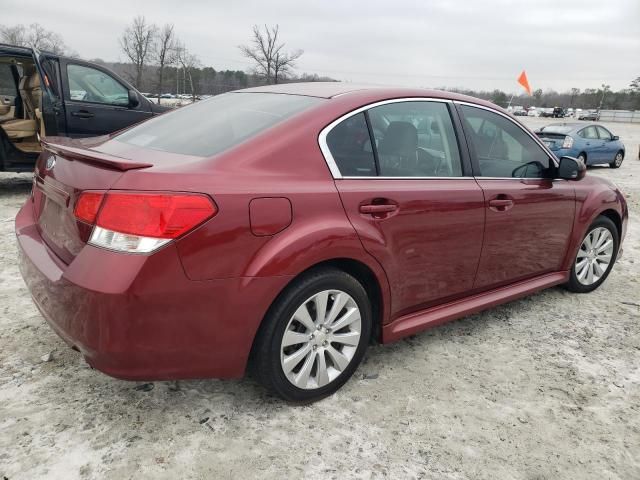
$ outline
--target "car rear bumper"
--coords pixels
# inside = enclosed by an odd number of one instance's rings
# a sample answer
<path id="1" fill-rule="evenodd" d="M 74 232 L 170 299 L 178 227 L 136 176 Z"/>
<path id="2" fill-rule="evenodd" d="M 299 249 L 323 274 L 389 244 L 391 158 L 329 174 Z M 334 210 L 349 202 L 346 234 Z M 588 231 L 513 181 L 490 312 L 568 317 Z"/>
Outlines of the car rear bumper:
<path id="1" fill-rule="evenodd" d="M 145 380 L 197 378 L 230 378 L 243 376 L 255 333 L 271 302 L 288 282 L 290 277 L 249 277 L 202 281 L 190 281 L 185 274 L 173 243 L 151 256 L 121 254 L 86 245 L 69 265 L 64 264 L 46 245 L 39 235 L 32 212 L 31 201 L 27 201 L 16 217 L 16 233 L 19 246 L 20 270 L 36 304 L 49 324 L 66 342 L 79 350 L 91 366 L 109 375 L 119 378 Z"/>

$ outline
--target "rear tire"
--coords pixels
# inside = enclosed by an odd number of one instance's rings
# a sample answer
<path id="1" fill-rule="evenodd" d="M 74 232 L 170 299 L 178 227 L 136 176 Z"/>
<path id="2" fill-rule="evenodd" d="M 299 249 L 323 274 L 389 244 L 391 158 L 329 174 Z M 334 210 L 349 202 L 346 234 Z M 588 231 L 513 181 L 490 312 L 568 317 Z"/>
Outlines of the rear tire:
<path id="1" fill-rule="evenodd" d="M 617 228 L 611 219 L 604 216 L 599 216 L 588 229 L 575 258 L 572 267 L 569 280 L 565 286 L 569 291 L 577 293 L 588 293 L 599 287 L 607 278 L 615 262 L 619 246 L 619 237 Z"/>
<path id="2" fill-rule="evenodd" d="M 363 286 L 353 276 L 334 268 L 323 268 L 311 272 L 294 281 L 278 298 L 265 318 L 255 342 L 251 362 L 252 370 L 258 381 L 285 400 L 296 402 L 313 402 L 334 393 L 352 376 L 362 359 L 370 339 L 372 324 L 371 303 Z"/>
<path id="3" fill-rule="evenodd" d="M 621 151 L 619 151 L 614 158 L 613 162 L 609 163 L 610 168 L 614 168 L 615 169 L 620 167 L 623 161 L 624 157 L 624 153 Z"/>

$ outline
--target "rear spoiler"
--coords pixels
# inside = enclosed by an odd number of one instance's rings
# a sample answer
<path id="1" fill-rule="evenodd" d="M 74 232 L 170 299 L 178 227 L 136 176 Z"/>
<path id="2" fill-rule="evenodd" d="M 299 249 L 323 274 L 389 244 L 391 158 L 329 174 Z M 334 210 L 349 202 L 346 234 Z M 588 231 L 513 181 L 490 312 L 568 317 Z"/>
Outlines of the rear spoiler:
<path id="1" fill-rule="evenodd" d="M 148 168 L 153 166 L 153 164 L 133 161 L 123 158 L 89 149 L 89 148 L 78 146 L 64 145 L 60 143 L 55 143 L 42 139 L 41 142 L 43 149 L 70 160 L 74 160 L 78 161 L 123 171 L 134 169 Z"/>

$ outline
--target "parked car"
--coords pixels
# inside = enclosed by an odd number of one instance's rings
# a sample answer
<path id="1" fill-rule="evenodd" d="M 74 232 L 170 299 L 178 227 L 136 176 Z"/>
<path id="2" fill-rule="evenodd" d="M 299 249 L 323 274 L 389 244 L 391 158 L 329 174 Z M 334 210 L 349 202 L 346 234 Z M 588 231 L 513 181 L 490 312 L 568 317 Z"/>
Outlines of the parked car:
<path id="1" fill-rule="evenodd" d="M 572 123 L 556 123 L 541 128 L 536 133 L 550 150 L 559 158 L 563 156 L 576 157 L 587 165 L 609 164 L 611 168 L 620 168 L 625 155 L 625 146 L 619 138 L 604 127 L 596 124 Z"/>
<path id="2" fill-rule="evenodd" d="M 552 117 L 557 118 L 563 118 L 570 115 L 568 113 L 564 108 L 560 107 L 554 107 L 552 114 Z"/>
<path id="3" fill-rule="evenodd" d="M 561 283 L 572 292 L 591 292 L 604 282 L 620 252 L 629 216 L 623 194 L 606 179 L 586 176 L 583 162 L 564 156 L 558 161 L 538 137 L 499 107 L 475 98 L 434 90 L 377 88 L 334 82 L 267 86 L 224 94 L 171 112 L 107 137 L 88 139 L 47 138 L 36 166 L 33 193 L 16 216 L 21 272 L 37 306 L 54 330 L 99 370 L 119 378 L 144 380 L 243 376 L 248 367 L 260 381 L 283 398 L 298 401 L 316 400 L 337 390 L 354 373 L 370 341 L 391 342 L 443 323 Z"/>
<path id="4" fill-rule="evenodd" d="M 528 110 L 527 115 L 529 117 L 540 117 L 541 115 L 541 110 L 535 109 L 537 108 L 533 107 Z"/>
<path id="5" fill-rule="evenodd" d="M 141 121 L 166 110 L 150 101 L 127 82 L 103 66 L 34 49 L 0 44 L 0 91 L 3 100 L 0 104 L 0 170 L 11 171 L 32 171 L 41 148 L 39 139 L 45 135 L 62 136 L 77 138 L 107 134 Z"/>
<path id="6" fill-rule="evenodd" d="M 540 109 L 540 117 L 547 117 L 545 118 L 553 117 L 554 115 L 554 109 L 550 108 L 542 108 L 544 109 Z"/>
<path id="7" fill-rule="evenodd" d="M 599 119 L 599 112 L 597 111 L 589 111 L 581 113 L 578 117 L 578 120 L 594 121 L 598 121 Z"/>
<path id="8" fill-rule="evenodd" d="M 514 116 L 527 116 L 527 111 L 523 109 L 519 109 L 521 110 L 515 110 L 513 113 Z"/>

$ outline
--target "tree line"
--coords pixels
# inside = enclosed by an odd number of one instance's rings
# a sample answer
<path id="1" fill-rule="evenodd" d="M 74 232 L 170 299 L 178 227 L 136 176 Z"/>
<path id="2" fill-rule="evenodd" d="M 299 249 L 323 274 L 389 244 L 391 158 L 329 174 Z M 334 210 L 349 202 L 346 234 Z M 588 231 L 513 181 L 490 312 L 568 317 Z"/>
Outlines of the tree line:
<path id="1" fill-rule="evenodd" d="M 443 89 L 469 95 L 487 100 L 503 107 L 514 106 L 546 108 L 558 107 L 569 108 L 594 109 L 629 110 L 640 110 L 640 76 L 631 81 L 629 87 L 618 91 L 612 91 L 608 85 L 602 85 L 598 88 L 588 88 L 584 89 L 574 88 L 564 92 L 559 92 L 552 89 L 543 90 L 538 88 L 529 95 L 524 93 L 519 95 L 512 96 L 498 89 L 491 91 L 480 91 L 465 89 Z"/>
<path id="2" fill-rule="evenodd" d="M 253 26 L 249 42 L 245 45 L 238 46 L 240 53 L 252 63 L 253 67 L 247 71 L 237 70 L 217 70 L 210 66 L 204 66 L 200 60 L 179 37 L 173 24 L 159 26 L 148 22 L 144 16 L 136 16 L 118 38 L 119 46 L 128 62 L 106 62 L 100 59 L 91 60 L 107 66 L 130 81 L 141 91 L 157 94 L 170 93 L 196 95 L 214 95 L 232 90 L 267 84 L 295 81 L 337 81 L 317 74 L 295 74 L 296 61 L 304 54 L 302 50 L 287 51 L 278 26 Z M 557 106 L 567 108 L 640 110 L 640 76 L 630 82 L 629 87 L 613 92 L 608 85 L 585 89 L 573 88 L 565 92 L 537 89 L 531 95 L 523 94 L 513 96 L 499 89 L 490 91 L 463 89 L 442 88 L 491 101 L 503 107 L 514 106 L 550 108 Z M 28 25 L 0 26 L 0 42 L 14 45 L 29 46 L 69 56 L 78 56 L 69 49 L 61 36 L 37 23 Z"/>

